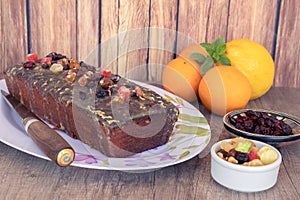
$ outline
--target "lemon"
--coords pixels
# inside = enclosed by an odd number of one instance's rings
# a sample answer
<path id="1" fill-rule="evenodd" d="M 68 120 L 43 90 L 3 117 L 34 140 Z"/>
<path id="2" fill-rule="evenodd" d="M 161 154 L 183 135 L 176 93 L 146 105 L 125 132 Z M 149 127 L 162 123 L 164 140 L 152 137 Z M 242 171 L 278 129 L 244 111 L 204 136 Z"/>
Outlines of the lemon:
<path id="1" fill-rule="evenodd" d="M 248 79 L 252 88 L 252 93 L 250 99 L 251 100 L 258 98 L 264 95 L 271 87 L 273 83 L 274 79 L 274 75 L 275 71 L 274 62 L 270 54 L 266 48 L 260 44 L 251 40 L 241 38 L 243 39 L 235 39 L 231 41 L 226 43 L 226 51 L 225 55 L 230 59 L 231 65 L 243 73 Z"/>

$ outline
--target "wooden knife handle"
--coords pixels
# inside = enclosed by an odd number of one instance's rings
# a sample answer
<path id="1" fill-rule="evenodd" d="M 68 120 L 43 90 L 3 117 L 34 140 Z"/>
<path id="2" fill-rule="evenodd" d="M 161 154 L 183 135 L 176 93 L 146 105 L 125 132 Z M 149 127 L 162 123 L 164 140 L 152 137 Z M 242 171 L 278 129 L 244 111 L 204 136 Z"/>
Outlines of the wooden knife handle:
<path id="1" fill-rule="evenodd" d="M 25 128 L 26 131 L 31 138 L 39 147 L 49 158 L 60 166 L 67 166 L 71 164 L 74 159 L 75 154 L 73 149 L 57 132 L 41 121 L 33 117 L 28 117 L 23 120 L 23 124 Z"/>

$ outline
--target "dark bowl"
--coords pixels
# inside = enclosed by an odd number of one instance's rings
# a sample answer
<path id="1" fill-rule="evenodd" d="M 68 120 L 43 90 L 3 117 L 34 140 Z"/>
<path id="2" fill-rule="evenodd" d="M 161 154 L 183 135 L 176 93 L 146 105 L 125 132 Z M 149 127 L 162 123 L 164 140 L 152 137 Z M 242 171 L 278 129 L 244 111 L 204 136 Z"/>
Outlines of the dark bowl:
<path id="1" fill-rule="evenodd" d="M 300 139 L 300 119 L 294 116 L 284 113 L 275 111 L 260 109 L 241 109 L 243 110 L 238 110 L 227 113 L 223 118 L 223 122 L 226 129 L 230 132 L 234 134 L 242 137 L 261 141 L 270 144 L 274 146 L 278 146 L 281 143 L 294 141 Z M 237 116 L 249 110 L 260 112 L 264 112 L 272 115 L 279 119 L 281 119 L 292 128 L 293 135 L 280 136 L 270 135 L 266 135 L 250 132 L 245 131 L 237 128 L 229 121 L 229 118 L 232 117 Z"/>

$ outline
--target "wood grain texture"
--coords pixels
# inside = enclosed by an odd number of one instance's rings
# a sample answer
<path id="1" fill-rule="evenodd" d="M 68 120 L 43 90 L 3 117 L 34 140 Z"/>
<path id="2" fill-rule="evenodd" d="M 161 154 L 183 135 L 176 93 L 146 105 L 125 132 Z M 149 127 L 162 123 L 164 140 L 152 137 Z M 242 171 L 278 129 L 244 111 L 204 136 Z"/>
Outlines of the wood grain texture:
<path id="1" fill-rule="evenodd" d="M 118 73 L 122 76 L 142 81 L 147 81 L 147 63 L 148 41 L 149 37 L 148 33 L 149 21 L 149 10 L 150 2 L 149 0 L 133 1 L 120 0 L 119 3 L 118 37 Z"/>
<path id="2" fill-rule="evenodd" d="M 113 73 L 118 73 L 118 37 L 119 19 L 118 14 L 119 16 L 119 0 L 102 0 L 101 3 L 101 39 L 101 43 L 100 47 L 101 55 L 100 53 L 101 63 L 101 67 L 103 68 L 107 68 L 111 69 Z"/>
<path id="3" fill-rule="evenodd" d="M 31 47 L 29 51 L 37 53 L 41 56 L 45 56 L 49 53 L 53 51 L 59 52 L 69 56 L 70 57 L 77 57 L 76 52 L 77 33 L 76 22 L 76 0 L 46 0 L 37 2 L 30 1 L 29 5 L 30 17 L 30 43 Z"/>
<path id="4" fill-rule="evenodd" d="M 148 65 L 148 81 L 153 82 L 160 83 L 162 71 L 165 65 L 172 60 L 175 52 L 176 38 L 176 32 L 177 8 L 178 0 L 165 1 L 161 0 L 157 0 L 155 1 L 151 1 L 150 16 L 149 46 Z"/>
<path id="5" fill-rule="evenodd" d="M 99 66 L 99 48 L 98 50 L 99 44 L 99 39 L 100 35 L 99 28 L 100 12 L 99 5 L 100 1 L 80 0 L 77 3 L 77 55 L 78 59 L 86 61 L 89 65 Z"/>
<path id="6" fill-rule="evenodd" d="M 275 85 L 277 86 L 300 87 L 300 57 L 298 56 L 300 53 L 299 39 L 300 27 L 300 2 L 295 0 L 283 0 L 281 2 L 278 29 L 277 39 L 276 43 L 275 62 L 276 67 L 275 76 Z"/>
<path id="7" fill-rule="evenodd" d="M 43 56 L 51 51 L 56 51 L 85 60 L 96 66 L 100 60 L 100 66 L 111 68 L 113 72 L 133 78 L 155 82 L 159 82 L 161 78 L 161 69 L 172 57 L 171 53 L 163 50 L 153 49 L 148 50 L 148 46 L 157 46 L 161 49 L 172 49 L 174 37 L 172 31 L 176 29 L 176 44 L 174 50 L 177 54 L 190 44 L 205 42 L 211 42 L 221 35 L 226 36 L 227 41 L 241 37 L 249 38 L 260 43 L 266 47 L 270 53 L 274 54 L 276 68 L 274 86 L 300 87 L 300 58 L 296 56 L 300 51 L 298 46 L 300 23 L 299 17 L 300 2 L 295 0 L 283 0 L 279 1 L 259 0 L 229 1 L 229 0 L 208 1 L 196 0 L 185 1 L 173 0 L 169 1 L 153 0 L 134 1 L 130 0 L 98 0 L 94 1 L 82 0 L 47 0 L 38 2 L 22 0 L 10 1 L 4 0 L 0 1 L 0 37 L 1 41 L 0 54 L 1 58 L 0 77 L 4 68 L 24 60 L 29 45 L 31 51 Z M 172 30 L 167 33 L 152 32 L 147 27 L 157 27 Z M 27 23 L 26 5 L 29 9 L 29 20 Z M 29 34 L 27 36 L 27 27 L 30 27 Z M 101 41 L 101 48 L 96 48 Z M 26 41 L 29 36 L 30 41 Z"/>
<path id="8" fill-rule="evenodd" d="M 245 0 L 243 1 L 230 1 L 229 17 L 227 26 L 228 31 L 227 40 L 229 41 L 233 39 L 240 38 L 247 38 L 255 41 L 261 44 L 266 47 L 271 55 L 273 51 L 273 45 L 276 34 L 275 30 L 278 1 L 260 0 Z"/>
<path id="9" fill-rule="evenodd" d="M 272 188 L 263 192 L 251 193 L 243 193 L 234 191 L 227 189 L 214 181 L 210 174 L 210 161 L 211 157 L 208 153 L 203 158 L 196 157 L 186 162 L 158 170 L 145 173 L 128 173 L 120 171 L 96 170 L 74 167 L 61 168 L 51 162 L 32 156 L 0 143 L 0 189 L 1 199 L 40 199 L 42 194 L 42 199 L 90 199 L 117 200 L 121 199 L 130 200 L 134 199 L 157 200 L 164 199 L 168 200 L 195 199 L 202 199 L 213 200 L 217 199 L 232 200 L 264 200 L 269 199 L 280 200 L 284 199 L 291 200 L 299 199 L 300 195 L 298 187 L 300 183 L 300 164 L 299 160 L 300 142 L 279 148 L 283 158 L 283 162 L 280 167 L 278 179 L 276 185 Z M 261 98 L 250 102 L 248 108 L 255 108 L 272 109 L 285 112 L 300 117 L 299 111 L 300 107 L 298 100 L 300 97 L 300 88 L 272 88 L 268 93 Z M 233 137 L 230 133 L 225 130 L 223 126 L 221 117 L 215 117 L 215 124 L 211 124 L 212 134 L 221 134 L 218 139 L 223 139 Z M 210 122 L 212 117 L 201 105 L 200 110 L 206 117 Z"/>
<path id="10" fill-rule="evenodd" d="M 212 42 L 216 39 L 221 36 L 226 36 L 226 32 L 228 9 L 228 0 L 213 1 L 213 0 L 202 1 L 200 0 L 193 0 L 189 1 L 180 1 L 179 6 L 178 29 L 179 34 L 177 40 L 177 55 L 186 47 L 191 44 L 199 43 L 204 42 Z"/>
<path id="11" fill-rule="evenodd" d="M 1 17 L 0 18 L 0 31 L 1 47 L 0 52 L 1 60 L 0 75 L 3 70 L 7 67 L 15 64 L 24 60 L 26 56 L 27 52 L 27 31 L 26 8 L 26 0 L 15 0 L 17 1 L 2 0 L 0 4 Z"/>

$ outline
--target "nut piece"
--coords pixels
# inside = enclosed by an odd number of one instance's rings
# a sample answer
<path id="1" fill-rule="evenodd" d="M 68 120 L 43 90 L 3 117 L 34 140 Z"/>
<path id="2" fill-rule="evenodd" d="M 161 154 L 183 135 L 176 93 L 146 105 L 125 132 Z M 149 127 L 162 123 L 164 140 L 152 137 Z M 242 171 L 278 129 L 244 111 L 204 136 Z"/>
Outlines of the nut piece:
<path id="1" fill-rule="evenodd" d="M 224 159 L 224 157 L 222 153 L 221 152 L 217 152 L 217 154 L 220 158 Z"/>
<path id="2" fill-rule="evenodd" d="M 254 160 L 247 162 L 243 163 L 244 166 L 262 166 L 263 165 L 262 161 L 258 159 L 254 159 Z"/>
<path id="3" fill-rule="evenodd" d="M 232 156 L 231 155 L 228 159 L 228 162 L 235 163 L 233 164 L 238 164 L 238 161 Z"/>
<path id="4" fill-rule="evenodd" d="M 51 71 L 55 73 L 60 72 L 64 71 L 63 70 L 63 66 L 60 64 L 53 64 L 52 66 L 51 64 L 50 71 Z"/>

